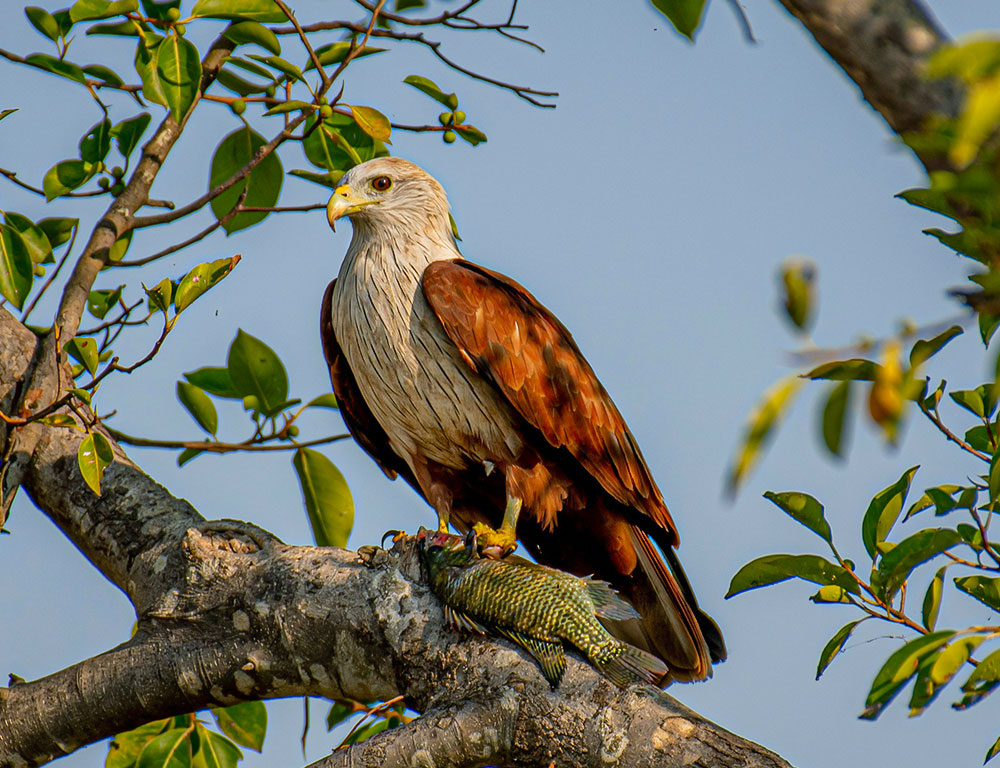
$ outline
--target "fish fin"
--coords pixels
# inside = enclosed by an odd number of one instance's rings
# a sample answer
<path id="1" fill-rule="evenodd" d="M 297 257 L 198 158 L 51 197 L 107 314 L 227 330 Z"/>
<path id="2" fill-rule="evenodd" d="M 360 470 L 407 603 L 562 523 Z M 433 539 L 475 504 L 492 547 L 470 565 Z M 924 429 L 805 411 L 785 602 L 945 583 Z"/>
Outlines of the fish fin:
<path id="1" fill-rule="evenodd" d="M 539 639 L 511 630 L 499 629 L 498 632 L 523 648 L 538 662 L 545 677 L 555 690 L 565 670 L 565 656 L 561 640 L 549 641 Z"/>
<path id="2" fill-rule="evenodd" d="M 446 619 L 452 627 L 476 634 L 484 635 L 488 634 L 488 630 L 483 626 L 465 614 L 452 608 L 451 606 L 445 605 L 444 610 Z"/>
<path id="3" fill-rule="evenodd" d="M 613 655 L 610 659 L 600 660 L 594 660 L 595 665 L 602 674 L 618 687 L 623 688 L 635 682 L 642 682 L 657 686 L 660 681 L 669 671 L 667 667 L 661 660 L 649 653 L 626 643 L 621 643 L 620 652 Z"/>
<path id="4" fill-rule="evenodd" d="M 587 593 L 594 605 L 594 614 L 607 619 L 620 620 L 637 619 L 642 618 L 630 604 L 620 597 L 607 582 L 590 578 L 585 580 Z"/>

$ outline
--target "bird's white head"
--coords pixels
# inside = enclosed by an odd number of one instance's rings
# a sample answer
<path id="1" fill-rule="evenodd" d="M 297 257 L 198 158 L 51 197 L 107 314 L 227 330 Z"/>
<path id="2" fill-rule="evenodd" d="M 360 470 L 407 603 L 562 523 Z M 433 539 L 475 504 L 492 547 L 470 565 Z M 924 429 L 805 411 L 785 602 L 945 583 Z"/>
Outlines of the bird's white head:
<path id="1" fill-rule="evenodd" d="M 436 180 L 413 163 L 398 157 L 383 157 L 364 162 L 350 169 L 342 178 L 327 206 L 327 219 L 333 229 L 336 220 L 344 216 L 350 217 L 356 229 L 361 226 L 378 230 L 386 228 L 418 231 L 431 227 L 438 230 L 443 224 L 450 230 L 448 202 L 444 190 Z"/>

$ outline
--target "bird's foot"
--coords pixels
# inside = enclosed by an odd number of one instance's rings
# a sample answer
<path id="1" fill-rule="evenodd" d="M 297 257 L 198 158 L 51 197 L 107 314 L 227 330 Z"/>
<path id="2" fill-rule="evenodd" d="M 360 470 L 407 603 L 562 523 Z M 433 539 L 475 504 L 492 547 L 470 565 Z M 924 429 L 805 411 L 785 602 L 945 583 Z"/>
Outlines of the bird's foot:
<path id="1" fill-rule="evenodd" d="M 384 548 L 384 545 L 387 539 L 391 539 L 392 544 L 394 545 L 400 541 L 408 537 L 408 535 L 405 531 L 393 529 L 390 529 L 384 533 L 380 541 L 380 547 Z"/>
<path id="2" fill-rule="evenodd" d="M 517 547 L 515 530 L 502 526 L 498 529 L 494 529 L 483 523 L 479 522 L 473 526 L 478 542 L 481 555 L 486 558 L 498 560 L 506 557 L 515 551 Z"/>

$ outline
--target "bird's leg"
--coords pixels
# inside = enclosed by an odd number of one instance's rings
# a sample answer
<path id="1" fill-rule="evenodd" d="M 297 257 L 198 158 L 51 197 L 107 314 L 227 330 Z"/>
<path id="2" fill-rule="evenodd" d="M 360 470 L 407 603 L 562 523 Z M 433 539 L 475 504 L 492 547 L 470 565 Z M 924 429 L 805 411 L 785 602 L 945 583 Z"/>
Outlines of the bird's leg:
<path id="1" fill-rule="evenodd" d="M 448 511 L 439 510 L 437 510 L 438 526 L 437 531 L 443 533 L 448 533 L 449 529 L 449 521 L 450 515 Z"/>
<path id="2" fill-rule="evenodd" d="M 522 506 L 522 499 L 508 494 L 504 515 L 499 529 L 493 529 L 483 523 L 476 523 L 474 526 L 482 554 L 493 559 L 501 559 L 512 553 L 516 548 L 516 528 L 518 519 Z"/>

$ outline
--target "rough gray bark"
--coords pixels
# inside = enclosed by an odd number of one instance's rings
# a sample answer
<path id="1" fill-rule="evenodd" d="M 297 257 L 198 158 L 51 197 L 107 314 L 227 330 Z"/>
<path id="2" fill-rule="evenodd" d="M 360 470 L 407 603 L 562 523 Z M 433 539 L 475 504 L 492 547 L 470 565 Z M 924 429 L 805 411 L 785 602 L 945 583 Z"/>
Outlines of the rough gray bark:
<path id="1" fill-rule="evenodd" d="M 104 475 L 100 498 L 83 485 L 75 457 L 82 431 L 33 425 L 21 428 L 34 431 L 22 486 L 36 504 L 134 604 L 139 622 L 137 635 L 121 646 L 40 680 L 0 689 L 0 766 L 34 766 L 150 720 L 244 700 L 300 695 L 377 700 L 401 695 L 425 717 L 322 760 L 317 766 L 393 766 L 469 766 L 500 763 L 521 766 L 601 766 L 750 766 L 788 768 L 782 758 L 699 717 L 662 692 L 643 686 L 620 692 L 584 662 L 572 658 L 560 689 L 553 693 L 529 656 L 505 641 L 464 636 L 446 628 L 439 604 L 423 583 L 413 540 L 400 541 L 392 552 L 370 547 L 363 555 L 339 549 L 286 546 L 265 531 L 234 521 L 206 522 L 189 504 L 173 497 L 120 453 Z M 0 401 L 8 403 L 36 348 L 35 337 L 4 311 L 0 311 L 0 351 L 4 356 Z"/>
<path id="2" fill-rule="evenodd" d="M 799 20 L 816 41 L 860 88 L 864 97 L 884 118 L 893 132 L 900 135 L 919 130 L 930 116 L 937 114 L 953 117 L 958 113 L 962 96 L 960 85 L 953 80 L 928 80 L 923 74 L 926 61 L 948 38 L 926 7 L 917 0 L 780 0 L 783 6 Z M 948 167 L 945 157 L 917 151 L 918 158 L 929 171 Z"/>

